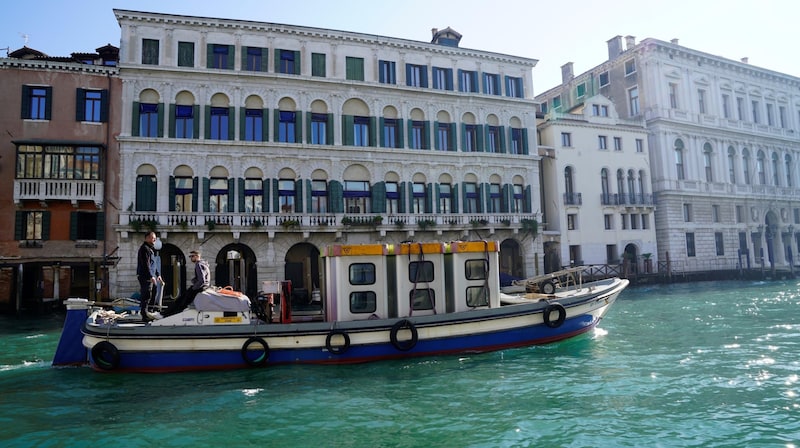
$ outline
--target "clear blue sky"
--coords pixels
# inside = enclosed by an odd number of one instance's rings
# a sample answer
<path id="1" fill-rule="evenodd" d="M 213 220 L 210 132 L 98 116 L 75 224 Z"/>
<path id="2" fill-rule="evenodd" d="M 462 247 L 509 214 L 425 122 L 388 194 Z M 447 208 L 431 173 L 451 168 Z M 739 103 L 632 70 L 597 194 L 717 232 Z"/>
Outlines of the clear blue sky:
<path id="1" fill-rule="evenodd" d="M 430 41 L 432 28 L 451 27 L 463 35 L 461 46 L 536 59 L 540 61 L 533 71 L 534 88 L 536 95 L 560 83 L 560 65 L 573 61 L 576 75 L 604 61 L 607 56 L 606 41 L 616 35 L 636 37 L 637 42 L 649 37 L 667 41 L 678 37 L 680 44 L 693 49 L 735 60 L 748 56 L 750 64 L 800 77 L 800 57 L 797 52 L 800 5 L 796 0 L 613 0 L 605 2 L 597 0 L 548 1 L 534 0 L 457 1 L 408 0 L 397 2 L 382 0 L 113 0 L 40 0 L 28 2 L 14 0 L 4 2 L 0 22 L 0 48 L 10 47 L 12 51 L 25 45 L 24 34 L 28 46 L 53 56 L 67 56 L 71 53 L 91 51 L 108 43 L 119 46 L 119 27 L 111 9 L 118 9 L 249 20 L 309 26 L 426 41 Z"/>

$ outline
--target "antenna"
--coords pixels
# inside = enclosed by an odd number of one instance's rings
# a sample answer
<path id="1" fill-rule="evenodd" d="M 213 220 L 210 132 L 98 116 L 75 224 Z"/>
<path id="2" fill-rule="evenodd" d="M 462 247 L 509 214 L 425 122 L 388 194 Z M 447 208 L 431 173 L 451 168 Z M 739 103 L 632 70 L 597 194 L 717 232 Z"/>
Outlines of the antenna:
<path id="1" fill-rule="evenodd" d="M 22 37 L 24 41 L 24 45 L 27 46 L 29 39 L 29 35 L 21 32 L 19 32 L 20 37 Z"/>

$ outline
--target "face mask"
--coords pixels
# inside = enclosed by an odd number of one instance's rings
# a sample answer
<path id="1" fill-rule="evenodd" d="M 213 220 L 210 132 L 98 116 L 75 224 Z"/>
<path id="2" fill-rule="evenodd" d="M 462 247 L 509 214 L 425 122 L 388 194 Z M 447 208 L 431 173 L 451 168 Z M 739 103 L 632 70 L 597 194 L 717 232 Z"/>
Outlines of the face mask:
<path id="1" fill-rule="evenodd" d="M 160 250 L 162 247 L 162 242 L 160 239 L 156 239 L 153 245 L 155 250 Z"/>

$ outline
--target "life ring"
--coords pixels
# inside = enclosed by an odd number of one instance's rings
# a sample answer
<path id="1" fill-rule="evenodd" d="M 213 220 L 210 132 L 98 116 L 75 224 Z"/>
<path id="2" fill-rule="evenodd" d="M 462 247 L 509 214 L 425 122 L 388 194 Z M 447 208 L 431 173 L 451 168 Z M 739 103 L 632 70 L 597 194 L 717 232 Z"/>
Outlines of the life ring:
<path id="1" fill-rule="evenodd" d="M 348 350 L 350 346 L 350 339 L 349 335 L 345 332 L 341 330 L 334 330 L 329 333 L 326 338 L 326 348 L 330 353 L 337 354 L 342 354 Z M 336 346 L 332 345 L 331 341 L 333 337 L 338 335 L 342 336 L 345 342 L 341 345 Z"/>
<path id="2" fill-rule="evenodd" d="M 539 284 L 539 291 L 544 294 L 550 295 L 554 294 L 555 290 L 556 289 L 554 283 L 550 279 Z"/>
<path id="3" fill-rule="evenodd" d="M 564 322 L 566 318 L 566 310 L 561 304 L 557 303 L 551 303 L 546 306 L 543 312 L 544 324 L 550 328 L 557 328 L 561 326 Z M 557 319 L 551 321 L 551 314 L 553 311 L 557 311 L 558 315 Z"/>
<path id="4" fill-rule="evenodd" d="M 267 363 L 269 356 L 269 347 L 266 341 L 259 337 L 253 336 L 246 340 L 241 349 L 241 355 L 246 364 L 252 367 L 259 367 L 264 365 Z M 260 345 L 263 353 L 253 359 L 248 354 L 250 347 L 253 343 Z"/>
<path id="5" fill-rule="evenodd" d="M 392 327 L 390 333 L 390 341 L 395 348 L 400 351 L 408 351 L 415 347 L 418 340 L 418 333 L 414 324 L 409 319 L 404 319 L 395 323 Z M 411 333 L 411 339 L 402 341 L 398 340 L 398 332 L 402 329 L 408 329 Z"/>
<path id="6" fill-rule="evenodd" d="M 105 341 L 101 341 L 92 347 L 91 352 L 92 357 L 99 368 L 103 370 L 112 370 L 118 368 L 120 361 L 120 355 L 118 350 L 111 342 Z"/>

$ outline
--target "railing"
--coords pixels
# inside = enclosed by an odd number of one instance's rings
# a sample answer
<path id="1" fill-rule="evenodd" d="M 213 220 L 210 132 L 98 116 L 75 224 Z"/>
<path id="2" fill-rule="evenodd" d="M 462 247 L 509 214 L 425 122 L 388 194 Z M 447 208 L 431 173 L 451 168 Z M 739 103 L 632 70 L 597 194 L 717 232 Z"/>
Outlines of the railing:
<path id="1" fill-rule="evenodd" d="M 580 193 L 564 193 L 564 205 L 582 205 L 582 194 Z"/>
<path id="2" fill-rule="evenodd" d="M 37 200 L 41 201 L 54 200 L 66 200 L 76 204 L 79 201 L 91 201 L 98 205 L 102 204 L 104 200 L 104 182 L 97 180 L 47 179 L 18 179 L 14 181 L 14 192 L 13 199 L 16 204 L 23 200 Z"/>

